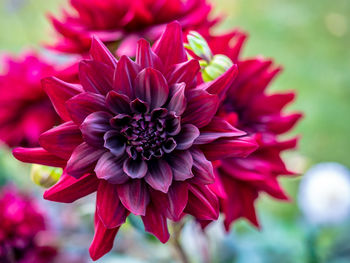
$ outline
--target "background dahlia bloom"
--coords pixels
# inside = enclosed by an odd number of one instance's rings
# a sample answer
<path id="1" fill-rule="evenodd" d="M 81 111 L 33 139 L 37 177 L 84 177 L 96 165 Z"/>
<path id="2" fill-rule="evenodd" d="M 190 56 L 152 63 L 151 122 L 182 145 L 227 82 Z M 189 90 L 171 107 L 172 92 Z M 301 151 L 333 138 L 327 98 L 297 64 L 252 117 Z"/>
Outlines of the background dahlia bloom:
<path id="1" fill-rule="evenodd" d="M 204 0 L 166 0 L 162 1 L 148 0 L 135 0 L 131 1 L 111 0 L 70 0 L 71 6 L 77 12 L 65 12 L 62 19 L 51 17 L 53 25 L 57 32 L 61 37 L 53 48 L 61 52 L 84 54 L 88 52 L 91 44 L 91 38 L 94 34 L 112 50 L 115 50 L 119 46 L 118 56 L 122 55 L 135 56 L 136 44 L 140 37 L 144 38 L 151 42 L 155 41 L 160 35 L 164 29 L 166 24 L 174 20 L 178 20 L 182 26 L 184 31 L 191 30 L 195 30 L 208 33 L 209 28 L 217 22 L 217 20 L 209 20 L 208 15 L 211 10 L 211 6 Z"/>
<path id="2" fill-rule="evenodd" d="M 9 147 L 20 146 L 37 146 L 39 135 L 60 122 L 59 116 L 55 112 L 48 97 L 41 86 L 41 79 L 50 76 L 56 76 L 66 80 L 73 81 L 76 77 L 76 69 L 72 66 L 60 68 L 54 66 L 40 58 L 35 53 L 23 54 L 20 59 L 15 59 L 11 57 L 5 57 L 2 65 L 4 69 L 0 77 L 0 141 L 6 143 Z"/>
<path id="3" fill-rule="evenodd" d="M 0 193 L 0 262 L 5 263 L 19 262 L 20 263 L 49 263 L 53 261 L 57 254 L 57 248 L 47 244 L 43 245 L 38 243 L 40 233 L 46 230 L 45 218 L 43 213 L 34 201 L 29 197 L 20 193 L 12 186 L 5 186 Z M 45 231 L 45 236 L 49 235 L 49 233 Z"/>
<path id="4" fill-rule="evenodd" d="M 226 90 L 236 77 L 237 69 L 235 65 L 215 81 L 197 87 L 196 81 L 200 67 L 197 60 L 188 61 L 183 45 L 181 25 L 176 22 L 169 24 L 159 40 L 151 49 L 149 43 L 143 39 L 138 42 L 135 62 L 123 55 L 118 62 L 101 42 L 95 39 L 92 43 L 91 52 L 92 60 L 83 60 L 80 64 L 79 74 L 81 85 L 73 85 L 54 78 L 44 80 L 43 85 L 58 113 L 66 122 L 42 134 L 40 138 L 41 148 L 27 149 L 23 148 L 15 149 L 14 154 L 19 160 L 64 168 L 64 172 L 59 182 L 45 193 L 44 198 L 60 202 L 71 202 L 91 193 L 97 191 L 95 222 L 95 236 L 90 249 L 91 257 L 96 260 L 112 249 L 114 237 L 130 212 L 141 216 L 146 230 L 152 233 L 165 243 L 169 238 L 167 218 L 177 222 L 185 213 L 192 215 L 199 220 L 217 220 L 219 209 L 218 200 L 207 185 L 214 181 L 213 167 L 210 161 L 231 157 L 244 157 L 256 149 L 255 141 L 220 117 L 215 115 Z"/>
<path id="5" fill-rule="evenodd" d="M 226 97 L 219 110 L 217 115 L 224 119 L 232 125 L 254 136 L 259 146 L 258 150 L 246 158 L 233 158 L 223 159 L 215 163 L 216 185 L 212 188 L 219 197 L 221 210 L 225 215 L 225 226 L 228 231 L 231 222 L 243 216 L 258 227 L 254 203 L 260 192 L 264 192 L 277 199 L 288 200 L 277 180 L 278 175 L 291 175 L 280 156 L 282 152 L 296 147 L 297 138 L 282 140 L 277 137 L 290 130 L 303 115 L 299 113 L 286 114 L 282 112 L 285 106 L 294 100 L 295 94 L 291 92 L 267 94 L 266 90 L 273 79 L 281 71 L 281 67 L 275 67 L 272 61 L 258 57 L 250 59 L 241 59 L 239 55 L 243 44 L 247 36 L 239 31 L 234 31 L 228 34 L 209 38 L 208 42 L 213 54 L 222 54 L 227 56 L 238 65 L 238 76 L 227 91 Z"/>

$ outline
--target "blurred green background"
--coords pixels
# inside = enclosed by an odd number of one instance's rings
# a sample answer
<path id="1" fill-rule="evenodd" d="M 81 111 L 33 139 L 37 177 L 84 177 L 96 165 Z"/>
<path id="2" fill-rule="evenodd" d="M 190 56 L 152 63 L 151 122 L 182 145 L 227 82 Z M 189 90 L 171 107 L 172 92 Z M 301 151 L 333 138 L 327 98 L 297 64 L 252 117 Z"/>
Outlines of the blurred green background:
<path id="1" fill-rule="evenodd" d="M 244 50 L 244 56 L 262 55 L 271 58 L 284 67 L 284 71 L 272 86 L 270 90 L 297 90 L 298 94 L 297 100 L 288 110 L 304 111 L 305 117 L 292 134 L 302 134 L 298 154 L 287 155 L 287 161 L 301 171 L 312 164 L 327 161 L 335 161 L 350 167 L 348 152 L 350 148 L 350 32 L 350 0 L 215 0 L 216 12 L 227 14 L 226 19 L 217 31 L 238 27 L 249 33 L 250 37 Z M 217 262 L 231 262 L 268 263 L 279 262 L 288 263 L 311 262 L 350 262 L 350 261 L 327 261 L 328 254 L 345 238 L 340 233 L 349 228 L 345 226 L 330 229 L 316 230 L 318 238 L 314 238 L 314 230 L 304 224 L 296 203 L 278 203 L 264 196 L 259 203 L 259 214 L 262 224 L 262 232 L 257 231 L 244 222 L 239 222 L 228 240 L 221 246 L 225 253 L 215 252 L 218 256 Z M 50 30 L 45 14 L 49 13 L 58 13 L 58 7 L 66 3 L 62 0 L 0 0 L 0 51 L 18 53 L 24 48 L 39 48 L 39 43 L 50 43 L 55 35 Z M 291 196 L 295 198 L 299 179 L 283 179 L 283 182 Z M 7 157 L 0 159 L 3 172 L 13 171 L 13 167 L 19 165 Z M 319 257 L 313 257 L 314 250 L 318 251 Z M 254 258 L 252 251 L 259 256 Z"/>

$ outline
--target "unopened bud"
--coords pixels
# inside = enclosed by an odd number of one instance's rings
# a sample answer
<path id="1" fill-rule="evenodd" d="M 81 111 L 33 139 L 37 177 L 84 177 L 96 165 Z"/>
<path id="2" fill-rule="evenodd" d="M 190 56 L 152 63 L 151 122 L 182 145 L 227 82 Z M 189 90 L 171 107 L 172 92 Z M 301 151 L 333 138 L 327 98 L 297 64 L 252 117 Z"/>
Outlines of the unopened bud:
<path id="1" fill-rule="evenodd" d="M 208 82 L 214 80 L 224 74 L 233 64 L 233 62 L 227 56 L 218 54 L 219 55 L 215 55 L 208 65 L 202 68 L 202 77 L 205 82 Z"/>
<path id="2" fill-rule="evenodd" d="M 39 165 L 37 164 L 33 164 L 32 166 L 30 175 L 33 182 L 38 185 L 45 188 L 48 188 L 55 184 L 60 178 L 63 172 L 61 168 L 57 168 L 53 167 Z"/>
<path id="3" fill-rule="evenodd" d="M 190 31 L 188 35 L 187 36 L 188 43 L 185 47 L 190 50 L 194 53 L 199 57 L 207 61 L 209 61 L 212 59 L 213 55 L 209 46 L 206 40 L 198 33 L 194 31 Z"/>

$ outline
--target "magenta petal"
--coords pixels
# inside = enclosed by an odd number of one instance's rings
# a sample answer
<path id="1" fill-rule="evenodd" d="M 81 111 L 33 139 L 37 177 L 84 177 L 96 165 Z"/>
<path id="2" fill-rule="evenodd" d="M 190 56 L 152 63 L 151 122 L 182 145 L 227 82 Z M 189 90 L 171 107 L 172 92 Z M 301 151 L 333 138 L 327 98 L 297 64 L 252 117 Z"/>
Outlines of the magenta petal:
<path id="1" fill-rule="evenodd" d="M 233 157 L 246 157 L 257 149 L 258 145 L 252 137 L 247 136 L 242 138 L 230 139 L 219 139 L 209 144 L 201 145 L 201 149 L 204 153 L 207 158 L 211 161 Z"/>
<path id="2" fill-rule="evenodd" d="M 117 190 L 115 185 L 111 184 L 107 181 L 101 180 L 97 190 L 96 207 L 96 211 L 106 228 L 110 229 L 118 227 L 124 223 L 125 223 L 127 215 L 127 211 L 119 200 Z"/>
<path id="3" fill-rule="evenodd" d="M 204 144 L 209 143 L 216 140 L 217 139 L 225 137 L 230 137 L 246 135 L 246 132 L 237 129 L 223 119 L 218 117 L 214 117 L 209 124 L 201 129 L 199 137 L 195 140 L 194 144 Z"/>
<path id="4" fill-rule="evenodd" d="M 126 182 L 129 178 L 124 172 L 123 169 L 123 165 L 124 159 L 116 158 L 115 155 L 111 154 L 110 152 L 106 152 L 101 156 L 96 165 L 95 170 L 96 176 L 100 179 L 106 180 L 107 181 L 112 184 L 122 184 Z"/>
<path id="5" fill-rule="evenodd" d="M 103 137 L 106 132 L 111 129 L 109 122 L 112 117 L 112 115 L 106 112 L 100 111 L 92 113 L 91 114 L 87 116 L 82 124 L 81 123 L 80 129 L 82 133 L 85 142 L 86 142 L 90 145 L 96 147 L 103 147 L 104 143 L 104 139 Z"/>
<path id="6" fill-rule="evenodd" d="M 188 151 L 173 151 L 167 158 L 167 160 L 172 169 L 174 180 L 179 181 L 183 181 L 185 180 L 193 177 L 192 169 L 193 161 L 191 153 Z"/>
<path id="7" fill-rule="evenodd" d="M 26 148 L 18 147 L 13 150 L 13 153 L 14 157 L 20 161 L 28 163 L 33 163 L 50 166 L 57 167 L 63 167 L 66 165 L 67 161 L 58 157 L 57 156 L 50 153 L 44 149 L 42 148 Z"/>
<path id="8" fill-rule="evenodd" d="M 175 140 L 177 144 L 177 145 L 176 149 L 181 150 L 185 150 L 190 148 L 195 140 L 200 134 L 200 133 L 197 127 L 191 124 L 184 124 L 186 125 L 182 125 L 181 130 L 179 134 L 175 136 Z"/>
<path id="9" fill-rule="evenodd" d="M 210 94 L 203 90 L 189 90 L 187 98 L 187 107 L 183 115 L 183 123 L 190 123 L 196 125 L 199 129 L 205 126 L 209 123 L 216 113 L 219 105 L 219 100 L 217 96 Z"/>
<path id="10" fill-rule="evenodd" d="M 194 175 L 193 179 L 192 179 L 194 183 L 203 184 L 209 184 L 213 183 L 215 179 L 214 175 L 213 166 L 211 162 L 207 160 L 205 156 L 202 151 L 201 151 L 197 149 L 193 148 L 190 150 L 192 155 L 193 163 L 192 171 Z"/>
<path id="11" fill-rule="evenodd" d="M 185 83 L 181 83 L 179 84 L 175 84 L 170 88 L 173 90 L 171 98 L 167 108 L 169 111 L 173 111 L 175 112 L 177 116 L 181 116 L 184 111 L 185 111 L 187 103 L 185 95 L 185 89 L 186 87 Z"/>
<path id="12" fill-rule="evenodd" d="M 107 229 L 97 215 L 95 213 L 95 234 L 91 245 L 89 249 L 89 251 L 91 258 L 95 261 L 102 257 L 112 249 L 115 237 L 116 236 L 119 229 L 119 227 L 112 229 Z"/>
<path id="13" fill-rule="evenodd" d="M 114 69 L 106 64 L 96 61 L 82 60 L 79 65 L 79 78 L 84 90 L 90 92 L 104 95 L 108 93 L 112 88 Z"/>
<path id="14" fill-rule="evenodd" d="M 58 182 L 44 193 L 44 199 L 57 202 L 67 203 L 71 203 L 96 191 L 99 184 L 99 181 L 94 174 L 86 174 L 81 177 L 77 179 L 71 176 L 64 172 Z"/>
<path id="15" fill-rule="evenodd" d="M 110 91 L 107 96 L 106 99 L 106 104 L 109 110 L 113 112 L 115 114 L 125 113 L 129 113 L 131 112 L 130 107 L 130 101 L 128 97 L 126 95 L 120 94 L 114 91 Z"/>
<path id="16" fill-rule="evenodd" d="M 197 219 L 202 220 L 216 220 L 219 215 L 219 203 L 217 198 L 213 192 L 207 186 L 203 185 L 189 185 L 189 190 L 188 203 L 185 210 L 188 213 L 192 215 Z"/>
<path id="17" fill-rule="evenodd" d="M 121 185 L 117 185 L 117 189 L 118 191 L 119 197 L 123 205 L 132 213 L 136 215 L 145 215 L 146 213 L 146 208 L 150 200 L 150 198 L 148 190 L 144 182 L 141 180 L 134 179 L 126 183 Z"/>
<path id="18" fill-rule="evenodd" d="M 101 95 L 88 92 L 86 92 L 75 96 L 70 99 L 66 102 L 66 106 L 71 118 L 76 124 L 80 125 L 88 115 L 94 112 L 99 111 L 108 111 L 108 110 L 105 105 L 105 97 Z"/>
<path id="19" fill-rule="evenodd" d="M 45 132 L 40 136 L 39 141 L 41 146 L 48 151 L 64 159 L 69 159 L 71 154 L 76 147 L 83 142 L 80 131 L 77 125 L 72 122 L 66 122 L 50 130 Z"/>
<path id="20" fill-rule="evenodd" d="M 119 93 L 123 94 L 127 96 L 131 99 L 135 99 L 134 92 L 134 86 L 133 88 L 134 83 L 133 82 L 139 72 L 140 72 L 141 68 L 139 65 L 134 62 L 129 58 L 125 56 L 122 56 L 119 61 L 117 67 L 115 71 L 113 87 L 113 89 Z"/>
<path id="21" fill-rule="evenodd" d="M 153 45 L 153 49 L 155 53 L 159 56 L 163 63 L 166 68 L 174 64 L 178 64 L 187 60 L 187 56 L 183 44 L 183 37 L 181 25 L 176 21 L 167 25 L 165 30 L 159 40 Z"/>
<path id="22" fill-rule="evenodd" d="M 96 163 L 97 161 L 102 155 L 106 150 L 104 149 L 98 149 L 89 145 L 85 142 L 76 147 L 67 163 L 66 170 L 67 174 L 68 174 L 74 177 L 79 178 L 84 174 L 93 171 Z"/>
<path id="23" fill-rule="evenodd" d="M 196 85 L 197 75 L 200 69 L 200 66 L 197 60 L 192 59 L 192 60 L 187 61 L 182 63 L 173 65 L 167 72 L 166 77 L 167 80 L 169 85 L 172 85 L 178 83 L 184 82 L 186 85 L 186 89 L 192 88 Z"/>
<path id="24" fill-rule="evenodd" d="M 140 39 L 137 44 L 136 55 L 136 63 L 141 66 L 142 69 L 149 67 L 161 70 L 162 67 L 160 58 L 151 50 L 150 45 L 145 39 Z"/>
<path id="25" fill-rule="evenodd" d="M 96 61 L 104 63 L 112 67 L 112 68 L 116 68 L 117 64 L 117 61 L 104 44 L 98 38 L 94 37 L 93 37 L 91 45 L 90 54 L 92 58 Z"/>
<path id="26" fill-rule="evenodd" d="M 161 159 L 154 161 L 148 163 L 148 173 L 145 178 L 145 180 L 153 189 L 158 190 L 162 192 L 167 193 L 170 186 L 172 182 L 173 176 L 171 168 L 169 164 L 165 161 Z"/>
<path id="27" fill-rule="evenodd" d="M 121 157 L 125 153 L 126 143 L 124 137 L 120 135 L 117 131 L 113 130 L 109 130 L 103 137 L 105 142 L 104 145 L 105 148 L 109 149 L 110 152 L 116 157 Z"/>
<path id="28" fill-rule="evenodd" d="M 147 173 L 147 165 L 145 161 L 143 160 L 134 160 L 130 158 L 129 158 L 124 161 L 123 168 L 124 172 L 130 177 L 134 179 L 137 178 L 143 178 Z"/>
<path id="29" fill-rule="evenodd" d="M 145 68 L 138 74 L 135 80 L 135 88 L 136 86 L 135 93 L 136 97 L 148 103 L 152 109 L 160 107 L 164 105 L 167 100 L 169 93 L 169 89 L 166 81 L 162 74 L 159 71 L 152 68 Z"/>
<path id="30" fill-rule="evenodd" d="M 158 212 L 154 206 L 149 205 L 145 216 L 142 216 L 142 218 L 145 228 L 146 231 L 155 235 L 162 243 L 166 243 L 169 239 L 170 235 L 168 231 L 167 222 L 166 216 L 162 215 L 159 211 Z"/>
<path id="31" fill-rule="evenodd" d="M 79 85 L 67 83 L 54 77 L 50 77 L 42 80 L 42 85 L 45 91 L 49 97 L 57 113 L 64 121 L 70 121 L 70 116 L 65 106 L 65 102 L 69 99 L 83 91 L 82 87 Z"/>
<path id="32" fill-rule="evenodd" d="M 211 94 L 216 94 L 220 100 L 224 100 L 226 92 L 236 78 L 238 73 L 238 70 L 237 65 L 233 65 L 233 66 L 218 78 L 211 82 L 205 84 L 206 88 L 206 92 L 207 91 Z"/>

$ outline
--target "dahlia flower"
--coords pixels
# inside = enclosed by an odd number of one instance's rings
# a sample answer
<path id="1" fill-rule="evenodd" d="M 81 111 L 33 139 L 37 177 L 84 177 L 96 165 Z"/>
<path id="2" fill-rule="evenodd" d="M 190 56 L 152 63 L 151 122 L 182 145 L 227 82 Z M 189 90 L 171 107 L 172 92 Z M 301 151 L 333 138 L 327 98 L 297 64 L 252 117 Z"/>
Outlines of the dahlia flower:
<path id="1" fill-rule="evenodd" d="M 196 30 L 204 33 L 208 33 L 209 28 L 217 22 L 217 19 L 209 20 L 208 16 L 211 10 L 211 6 L 204 0 L 167 0 L 161 1 L 137 0 L 131 1 L 109 0 L 70 0 L 70 3 L 75 12 L 73 15 L 71 12 L 64 12 L 63 18 L 59 19 L 52 16 L 50 18 L 55 29 L 60 36 L 59 40 L 52 48 L 62 52 L 84 54 L 88 52 L 91 44 L 91 38 L 94 34 L 113 51 L 118 47 L 118 55 L 126 55 L 134 57 L 136 50 L 136 43 L 140 37 L 144 38 L 152 42 L 156 40 L 164 29 L 166 24 L 174 20 L 178 20 L 182 26 L 184 31 L 191 30 Z"/>
<path id="2" fill-rule="evenodd" d="M 219 160 L 215 164 L 216 183 L 211 188 L 218 196 L 220 200 L 220 209 L 225 215 L 224 227 L 228 230 L 232 222 L 241 217 L 245 217 L 254 225 L 258 226 L 254 203 L 260 192 L 265 192 L 276 199 L 287 200 L 288 198 L 279 184 L 277 179 L 279 175 L 293 175 L 286 167 L 280 155 L 283 151 L 295 148 L 297 142 L 297 138 L 282 140 L 278 136 L 285 133 L 295 125 L 302 115 L 299 113 L 283 114 L 284 107 L 293 100 L 295 96 L 294 92 L 267 93 L 268 85 L 282 69 L 273 65 L 273 61 L 258 57 L 244 60 L 239 57 L 246 35 L 238 31 L 219 36 L 212 36 L 207 38 L 209 47 L 213 55 L 224 55 L 237 64 L 239 73 L 227 92 L 225 98 L 216 115 L 224 119 L 233 126 L 254 137 L 259 146 L 257 150 L 246 158 L 233 157 Z M 222 66 L 227 64 L 225 59 L 219 68 L 214 66 L 212 71 L 213 75 L 222 70 Z M 209 74 L 202 75 L 209 78 Z M 204 226 L 209 222 L 202 222 Z M 191 55 L 196 56 L 192 51 Z M 206 73 L 205 68 L 202 72 Z"/>
<path id="3" fill-rule="evenodd" d="M 96 260 L 112 249 L 114 238 L 129 213 L 142 216 L 146 231 L 154 234 L 162 242 L 166 242 L 169 238 L 167 218 L 177 222 L 187 213 L 199 220 L 215 220 L 218 216 L 219 208 L 217 198 L 207 186 L 215 180 L 211 161 L 224 158 L 246 156 L 257 148 L 255 141 L 220 117 L 215 115 L 226 90 L 236 77 L 237 68 L 234 64 L 228 71 L 215 81 L 198 86 L 196 82 L 200 67 L 197 60 L 188 60 L 183 44 L 181 25 L 176 21 L 167 26 L 161 37 L 151 49 L 149 43 L 142 39 L 138 42 L 135 62 L 123 55 L 118 62 L 98 38 L 93 40 L 91 50 L 91 59 L 80 62 L 79 71 L 80 85 L 74 85 L 55 78 L 48 78 L 43 81 L 44 88 L 47 92 L 55 108 L 65 123 L 42 134 L 39 140 L 41 147 L 29 149 L 19 148 L 14 150 L 15 157 L 22 161 L 65 168 L 63 174 L 58 183 L 44 193 L 45 199 L 61 202 L 72 202 L 97 190 L 95 221 L 95 236 L 90 249 L 91 257 Z"/>
<path id="4" fill-rule="evenodd" d="M 0 140 L 10 147 L 19 146 L 37 146 L 39 135 L 50 128 L 54 125 L 59 123 L 59 117 L 55 112 L 48 97 L 41 86 L 41 80 L 43 77 L 56 76 L 66 80 L 74 80 L 76 72 L 73 66 L 61 68 L 56 67 L 45 61 L 33 53 L 25 54 L 22 59 L 16 59 L 9 57 L 5 57 L 3 66 L 4 70 L 0 76 Z"/>
<path id="5" fill-rule="evenodd" d="M 43 212 L 31 198 L 18 192 L 13 186 L 5 186 L 0 193 L 0 262 L 5 263 L 17 262 L 22 263 L 49 263 L 53 261 L 57 254 L 57 248 L 53 246 L 40 244 L 38 236 L 47 229 Z M 45 232 L 46 238 L 49 232 Z"/>

